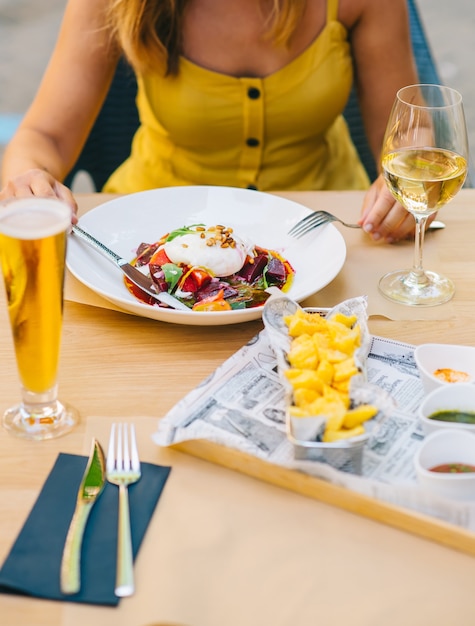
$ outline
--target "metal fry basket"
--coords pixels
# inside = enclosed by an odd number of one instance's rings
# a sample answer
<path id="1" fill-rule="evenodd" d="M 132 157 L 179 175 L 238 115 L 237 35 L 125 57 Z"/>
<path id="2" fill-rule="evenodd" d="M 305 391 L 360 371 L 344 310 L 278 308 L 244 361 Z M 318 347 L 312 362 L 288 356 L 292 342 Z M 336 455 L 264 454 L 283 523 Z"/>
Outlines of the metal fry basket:
<path id="1" fill-rule="evenodd" d="M 367 434 L 354 438 L 333 443 L 325 443 L 317 441 L 304 441 L 295 438 L 291 431 L 291 423 L 289 419 L 287 421 L 287 436 L 289 440 L 293 445 L 295 459 L 324 462 L 341 471 L 357 474 L 362 474 L 363 457 L 363 453 L 365 445 L 369 438 Z"/>
<path id="2" fill-rule="evenodd" d="M 341 471 L 362 475 L 363 465 L 363 456 L 365 445 L 370 438 L 371 426 L 367 423 L 365 433 L 358 436 L 329 443 L 321 442 L 319 426 L 304 434 L 297 428 L 293 428 L 293 422 L 287 409 L 286 430 L 287 437 L 293 446 L 295 459 L 299 460 L 324 462 Z M 351 398 L 355 406 L 362 404 L 374 404 L 382 409 L 377 418 L 371 421 L 376 422 L 383 416 L 388 394 L 375 386 L 367 384 L 366 361 L 371 347 L 371 336 L 367 326 L 366 297 L 349 299 L 332 309 L 305 307 L 307 313 L 328 317 L 334 310 L 347 314 L 356 314 L 361 330 L 361 343 L 355 355 L 355 362 L 360 374 L 352 378 Z M 281 295 L 267 301 L 264 308 L 263 318 L 271 345 L 276 355 L 279 372 L 286 391 L 286 404 L 288 408 L 292 405 L 292 388 L 282 373 L 290 367 L 287 357 L 291 341 L 285 321 L 285 316 L 294 314 L 299 308 L 299 304 Z M 319 419 L 322 417 L 317 415 L 313 418 Z M 296 419 L 308 420 L 304 417 Z"/>

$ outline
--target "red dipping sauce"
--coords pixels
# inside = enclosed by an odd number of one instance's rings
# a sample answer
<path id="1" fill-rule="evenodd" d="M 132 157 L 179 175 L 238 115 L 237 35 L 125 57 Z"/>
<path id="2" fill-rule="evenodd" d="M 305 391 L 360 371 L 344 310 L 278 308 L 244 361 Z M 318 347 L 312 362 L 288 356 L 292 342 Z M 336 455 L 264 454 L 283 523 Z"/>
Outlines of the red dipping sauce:
<path id="1" fill-rule="evenodd" d="M 473 465 L 462 463 L 445 463 L 447 464 L 442 464 L 432 467 L 429 471 L 440 473 L 448 473 L 452 474 L 457 473 L 466 473 L 475 472 L 475 465 Z"/>

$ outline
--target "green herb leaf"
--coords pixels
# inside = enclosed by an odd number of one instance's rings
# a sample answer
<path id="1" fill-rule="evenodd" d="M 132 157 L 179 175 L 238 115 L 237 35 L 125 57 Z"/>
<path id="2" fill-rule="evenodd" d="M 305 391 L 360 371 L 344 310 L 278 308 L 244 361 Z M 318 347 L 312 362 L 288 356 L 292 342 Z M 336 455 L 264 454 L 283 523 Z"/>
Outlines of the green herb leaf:
<path id="1" fill-rule="evenodd" d="M 195 224 L 188 226 L 184 226 L 178 229 L 174 230 L 170 232 L 166 239 L 166 242 L 171 241 L 177 237 L 196 232 L 196 227 L 199 226 L 204 227 L 204 224 Z"/>
<path id="2" fill-rule="evenodd" d="M 261 288 L 264 290 L 268 288 L 269 284 L 267 279 L 267 275 L 270 259 L 271 261 L 272 257 L 269 253 L 267 256 L 267 263 L 263 270 L 262 275 L 262 282 L 263 286 L 259 288 Z"/>
<path id="3" fill-rule="evenodd" d="M 165 279 L 169 287 L 168 291 L 171 293 L 176 286 L 183 273 L 183 269 L 172 263 L 165 263 L 162 267 L 164 274 Z"/>

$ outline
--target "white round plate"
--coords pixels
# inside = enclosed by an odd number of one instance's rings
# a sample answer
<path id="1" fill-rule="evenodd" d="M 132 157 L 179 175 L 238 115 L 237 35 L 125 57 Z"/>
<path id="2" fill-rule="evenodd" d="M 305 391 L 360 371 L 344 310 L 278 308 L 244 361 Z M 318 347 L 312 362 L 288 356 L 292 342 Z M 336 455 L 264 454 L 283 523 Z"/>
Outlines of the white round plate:
<path id="1" fill-rule="evenodd" d="M 153 243 L 170 231 L 185 225 L 201 223 L 209 226 L 219 224 L 232 227 L 237 235 L 249 239 L 256 245 L 277 251 L 289 261 L 296 271 L 291 289 L 285 294 L 298 303 L 323 288 L 336 277 L 345 262 L 346 246 L 341 233 L 331 224 L 319 228 L 301 239 L 292 238 L 287 234 L 291 226 L 311 212 L 307 207 L 271 194 L 246 189 L 206 186 L 186 186 L 156 189 L 122 196 L 98 206 L 81 217 L 79 225 L 123 258 L 132 260 L 141 242 Z M 85 243 L 70 235 L 68 244 L 67 265 L 72 274 L 82 283 L 101 296 L 127 312 L 160 321 L 191 325 L 224 325 L 260 319 L 263 307 L 217 312 L 180 311 L 156 306 L 150 306 L 137 300 L 125 287 L 121 271 L 112 263 Z"/>

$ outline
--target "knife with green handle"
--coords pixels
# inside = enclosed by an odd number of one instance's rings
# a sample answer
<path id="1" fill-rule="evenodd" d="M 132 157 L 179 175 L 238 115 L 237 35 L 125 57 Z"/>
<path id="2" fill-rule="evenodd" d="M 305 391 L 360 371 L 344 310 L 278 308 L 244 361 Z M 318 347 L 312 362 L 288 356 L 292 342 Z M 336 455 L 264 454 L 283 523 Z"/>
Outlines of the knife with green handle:
<path id="1" fill-rule="evenodd" d="M 91 451 L 84 475 L 78 492 L 76 506 L 66 539 L 62 558 L 60 578 L 60 585 L 62 594 L 74 594 L 79 592 L 81 584 L 81 575 L 80 571 L 82 539 L 90 511 L 105 485 L 105 460 L 104 453 L 98 441 L 93 439 Z"/>

